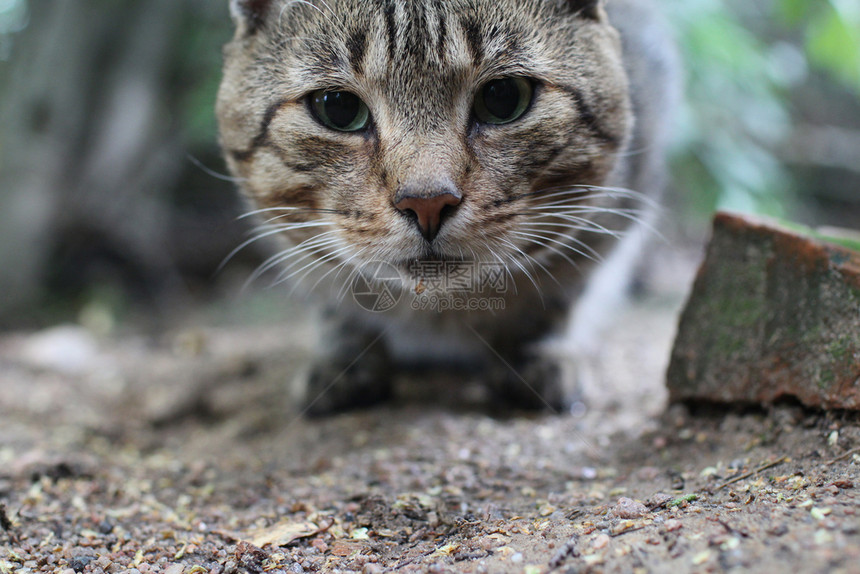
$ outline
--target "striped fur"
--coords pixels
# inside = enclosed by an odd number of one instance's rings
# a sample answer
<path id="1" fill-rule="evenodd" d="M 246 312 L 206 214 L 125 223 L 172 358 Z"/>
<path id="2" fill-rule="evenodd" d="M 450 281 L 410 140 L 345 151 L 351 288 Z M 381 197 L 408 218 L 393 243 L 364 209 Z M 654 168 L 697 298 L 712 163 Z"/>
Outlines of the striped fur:
<path id="1" fill-rule="evenodd" d="M 414 260 L 503 261 L 520 286 L 501 316 L 466 315 L 465 320 L 506 355 L 520 357 L 527 345 L 558 329 L 560 317 L 581 290 L 589 268 L 615 244 L 615 233 L 627 228 L 643 196 L 656 196 L 660 187 L 663 139 L 661 121 L 640 121 L 662 115 L 671 100 L 670 51 L 643 0 L 567 0 L 231 0 L 237 35 L 225 50 L 225 68 L 217 109 L 226 160 L 253 205 L 262 209 L 294 208 L 280 222 L 319 223 L 332 240 L 313 252 L 330 267 L 346 261 L 351 268 L 368 261 L 385 261 L 405 270 Z M 520 120 L 501 126 L 477 123 L 471 110 L 477 90 L 489 80 L 514 76 L 532 78 L 536 90 L 531 106 Z M 446 219 L 433 243 L 427 242 L 410 219 L 394 207 L 394 197 L 406 187 L 454 186 L 463 200 Z M 368 130 L 342 134 L 319 125 L 308 110 L 307 95 L 319 89 L 348 90 L 368 104 L 373 119 Z M 280 233 L 290 246 L 316 241 L 319 227 L 294 225 Z M 584 222 L 573 226 L 571 218 L 553 220 L 552 208 L 581 206 Z M 445 318 L 410 316 L 403 321 L 444 330 Z M 537 314 L 550 301 L 548 316 L 528 321 L 533 328 L 522 329 L 522 314 Z M 606 188 L 635 190 L 636 194 L 603 192 Z M 527 283 L 541 283 L 532 295 L 525 293 Z"/>

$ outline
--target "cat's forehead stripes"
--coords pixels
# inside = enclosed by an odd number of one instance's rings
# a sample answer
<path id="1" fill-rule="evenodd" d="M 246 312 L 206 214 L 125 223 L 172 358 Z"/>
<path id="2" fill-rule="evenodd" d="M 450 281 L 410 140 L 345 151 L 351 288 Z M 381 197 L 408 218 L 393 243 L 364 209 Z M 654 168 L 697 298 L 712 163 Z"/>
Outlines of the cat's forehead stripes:
<path id="1" fill-rule="evenodd" d="M 364 62 L 367 46 L 367 34 L 365 30 L 359 29 L 351 32 L 347 39 L 346 48 L 348 52 L 349 64 L 353 71 L 357 74 L 363 74 Z"/>
<path id="2" fill-rule="evenodd" d="M 537 8 L 516 13 L 490 10 L 483 4 L 460 0 L 329 0 L 316 2 L 289 2 L 276 23 L 269 26 L 267 33 L 275 47 L 291 52 L 315 72 L 339 76 L 343 74 L 389 76 L 393 75 L 418 77 L 434 70 L 468 67 L 478 72 L 487 68 L 489 73 L 501 65 L 522 65 L 529 54 L 523 43 L 530 35 L 526 32 L 547 15 Z"/>
<path id="3" fill-rule="evenodd" d="M 381 5 L 376 13 L 384 16 L 383 36 L 386 47 L 387 62 L 389 66 L 411 62 L 419 66 L 440 66 L 450 62 L 448 56 L 449 27 L 447 14 L 441 1 L 425 2 L 421 1 L 409 2 L 390 0 L 377 0 Z"/>

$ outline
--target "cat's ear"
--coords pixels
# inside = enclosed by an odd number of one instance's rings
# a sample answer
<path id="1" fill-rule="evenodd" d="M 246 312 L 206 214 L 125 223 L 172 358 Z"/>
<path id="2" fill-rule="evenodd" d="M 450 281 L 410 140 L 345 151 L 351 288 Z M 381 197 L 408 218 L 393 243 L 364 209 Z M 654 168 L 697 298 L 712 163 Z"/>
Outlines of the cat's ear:
<path id="1" fill-rule="evenodd" d="M 250 35 L 254 33 L 263 25 L 267 13 L 273 0 L 230 0 L 230 13 L 237 27 L 243 35 Z"/>
<path id="2" fill-rule="evenodd" d="M 606 0 L 565 0 L 569 7 L 578 15 L 584 18 L 599 20 L 603 17 L 604 13 L 603 8 Z"/>

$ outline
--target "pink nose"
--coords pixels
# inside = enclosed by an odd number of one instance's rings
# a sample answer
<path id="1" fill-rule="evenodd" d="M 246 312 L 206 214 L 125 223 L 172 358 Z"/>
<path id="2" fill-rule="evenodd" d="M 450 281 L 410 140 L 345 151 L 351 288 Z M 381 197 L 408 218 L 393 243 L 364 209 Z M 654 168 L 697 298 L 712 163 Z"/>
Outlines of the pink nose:
<path id="1" fill-rule="evenodd" d="M 432 242 L 439 233 L 446 207 L 455 207 L 461 203 L 462 197 L 449 192 L 443 192 L 431 197 L 423 196 L 410 196 L 402 198 L 395 204 L 395 208 L 404 213 L 411 212 L 416 216 L 416 220 L 423 236 L 428 242 Z"/>

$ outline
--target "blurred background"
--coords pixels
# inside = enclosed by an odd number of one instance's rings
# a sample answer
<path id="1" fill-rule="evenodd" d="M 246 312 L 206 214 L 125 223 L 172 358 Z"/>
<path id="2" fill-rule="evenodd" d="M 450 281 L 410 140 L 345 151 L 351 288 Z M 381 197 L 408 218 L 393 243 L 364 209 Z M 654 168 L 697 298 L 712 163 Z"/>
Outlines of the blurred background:
<path id="1" fill-rule="evenodd" d="M 221 46 L 232 34 L 227 0 L 62 0 L 0 0 L 0 329 L 36 328 L 66 321 L 86 323 L 107 331 L 117 324 L 158 325 L 200 306 L 228 305 L 262 255 L 253 248 L 243 250 L 218 272 L 226 256 L 247 237 L 247 225 L 236 218 L 243 210 L 219 154 L 213 109 L 220 72 Z M 661 0 L 686 64 L 686 102 L 680 114 L 672 160 L 674 182 L 665 213 L 686 236 L 704 238 L 712 211 L 721 208 L 778 216 L 809 224 L 860 228 L 860 1 L 847 0 Z"/>

